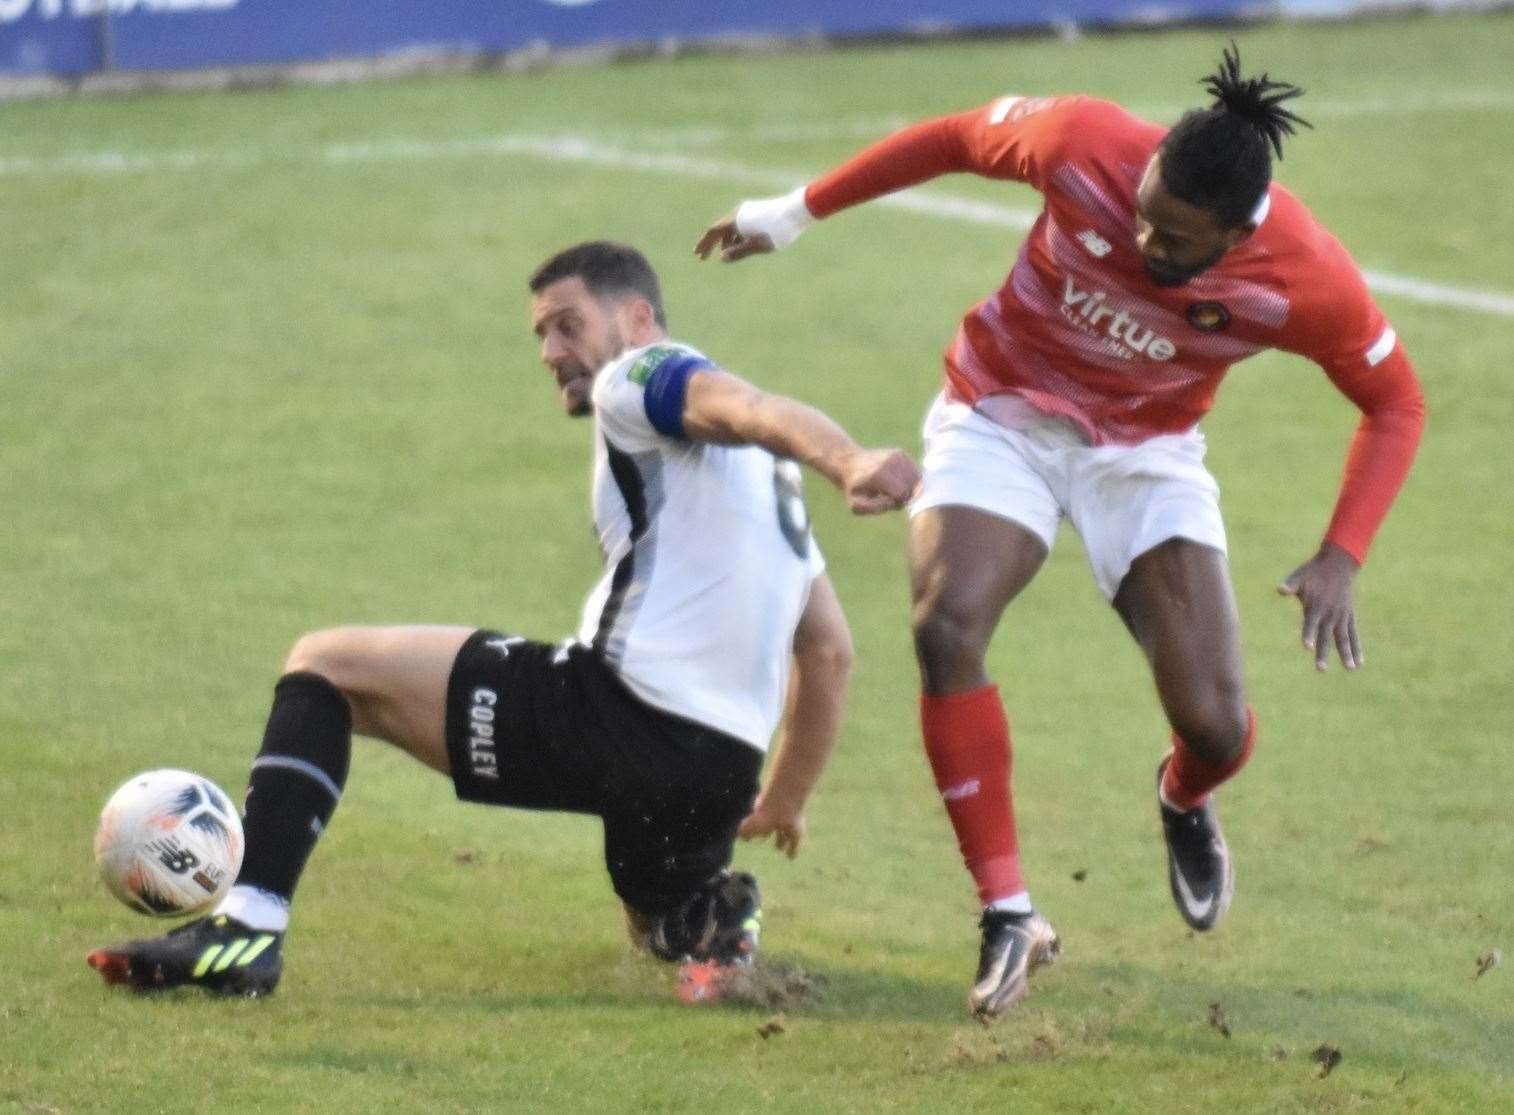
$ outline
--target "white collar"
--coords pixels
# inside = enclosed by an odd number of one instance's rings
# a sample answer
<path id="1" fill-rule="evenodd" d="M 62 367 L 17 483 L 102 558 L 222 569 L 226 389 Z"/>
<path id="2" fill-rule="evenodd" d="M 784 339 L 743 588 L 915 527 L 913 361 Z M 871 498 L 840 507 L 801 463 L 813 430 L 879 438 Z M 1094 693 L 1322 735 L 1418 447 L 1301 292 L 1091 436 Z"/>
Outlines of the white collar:
<path id="1" fill-rule="evenodd" d="M 1264 193 L 1251 212 L 1249 222 L 1253 228 L 1260 227 L 1270 212 L 1270 187 Z"/>

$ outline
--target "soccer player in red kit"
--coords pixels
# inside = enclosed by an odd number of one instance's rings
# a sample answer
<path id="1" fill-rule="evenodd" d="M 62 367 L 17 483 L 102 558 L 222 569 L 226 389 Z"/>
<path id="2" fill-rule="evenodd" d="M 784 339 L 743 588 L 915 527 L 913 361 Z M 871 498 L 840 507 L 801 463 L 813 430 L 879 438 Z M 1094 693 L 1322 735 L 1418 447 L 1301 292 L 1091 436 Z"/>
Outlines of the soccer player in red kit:
<path id="1" fill-rule="evenodd" d="M 1302 91 L 1267 78 L 1244 78 L 1234 49 L 1203 84 L 1215 100 L 1166 131 L 1104 101 L 1082 96 L 1002 97 L 977 110 L 923 122 L 885 139 L 790 196 L 747 202 L 706 231 L 695 252 L 732 261 L 784 246 L 817 218 L 952 171 L 1030 183 L 1046 202 L 1003 286 L 968 312 L 946 353 L 946 384 L 925 421 L 924 486 L 911 508 L 909 559 L 925 750 L 984 909 L 980 963 L 968 1004 L 980 1016 L 994 1016 L 1026 993 L 1028 972 L 1056 956 L 1058 936 L 1032 905 L 1021 872 L 1010 788 L 1010 734 L 999 695 L 984 671 L 985 652 L 1002 612 L 1042 566 L 1062 516 L 1080 532 L 1097 582 L 1143 650 L 1173 736 L 1156 776 L 1172 894 L 1189 926 L 1210 930 L 1231 902 L 1234 872 L 1210 794 L 1247 763 L 1257 723 L 1247 702 L 1216 482 L 1203 465 L 1204 441 L 1196 429 L 1231 364 L 1266 348 L 1310 357 L 1363 414 L 1347 455 L 1343 484 L 1322 544 L 1279 588 L 1303 605 L 1303 642 L 1323 671 L 1332 645 L 1348 670 L 1363 664 L 1352 600 L 1353 580 L 1411 464 L 1425 419 L 1422 395 L 1410 362 L 1346 251 L 1271 174 L 1271 156 L 1301 120 L 1282 104 Z"/>

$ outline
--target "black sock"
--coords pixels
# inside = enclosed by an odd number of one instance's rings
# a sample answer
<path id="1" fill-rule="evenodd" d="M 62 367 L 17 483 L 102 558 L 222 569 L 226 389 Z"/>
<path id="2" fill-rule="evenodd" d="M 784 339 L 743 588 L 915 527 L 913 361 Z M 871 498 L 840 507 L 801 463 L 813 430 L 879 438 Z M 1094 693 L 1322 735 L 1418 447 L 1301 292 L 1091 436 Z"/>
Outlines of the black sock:
<path id="1" fill-rule="evenodd" d="M 311 672 L 296 672 L 279 679 L 261 749 L 250 774 L 244 821 L 246 851 L 236 884 L 256 887 L 290 899 L 309 856 L 336 807 L 348 773 L 351 744 L 351 712 L 345 698 L 326 678 Z"/>

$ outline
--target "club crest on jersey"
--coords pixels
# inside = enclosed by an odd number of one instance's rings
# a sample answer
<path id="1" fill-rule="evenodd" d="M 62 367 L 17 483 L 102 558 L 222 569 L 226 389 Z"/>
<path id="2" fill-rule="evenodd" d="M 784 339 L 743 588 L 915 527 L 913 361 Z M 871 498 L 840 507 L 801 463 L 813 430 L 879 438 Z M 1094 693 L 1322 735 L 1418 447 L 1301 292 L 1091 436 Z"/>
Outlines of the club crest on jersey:
<path id="1" fill-rule="evenodd" d="M 1088 252 L 1096 258 L 1102 259 L 1112 251 L 1112 245 L 1107 241 L 1098 235 L 1094 229 L 1088 229 L 1078 234 L 1077 239 L 1081 242 Z"/>
<path id="2" fill-rule="evenodd" d="M 1230 313 L 1222 303 L 1214 301 L 1199 301 L 1189 306 L 1186 312 L 1187 321 L 1195 328 L 1203 332 L 1216 332 L 1225 328 L 1230 323 Z"/>
<path id="3" fill-rule="evenodd" d="M 1176 346 L 1170 338 L 1156 334 L 1127 311 L 1110 305 L 1106 291 L 1080 290 L 1070 276 L 1065 278 L 1061 315 L 1082 333 L 1103 340 L 1107 351 L 1122 359 L 1133 360 L 1142 355 L 1153 361 L 1169 361 L 1177 352 Z"/>

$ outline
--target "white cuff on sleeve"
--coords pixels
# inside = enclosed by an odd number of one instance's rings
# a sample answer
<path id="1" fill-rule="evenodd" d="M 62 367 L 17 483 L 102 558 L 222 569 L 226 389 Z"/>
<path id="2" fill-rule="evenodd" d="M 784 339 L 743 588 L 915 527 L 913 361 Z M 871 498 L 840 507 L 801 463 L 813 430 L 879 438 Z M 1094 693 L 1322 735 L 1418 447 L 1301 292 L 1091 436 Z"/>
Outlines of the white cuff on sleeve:
<path id="1" fill-rule="evenodd" d="M 802 186 L 790 193 L 776 198 L 744 201 L 736 210 L 736 231 L 745 236 L 760 234 L 767 235 L 776 250 L 784 248 L 795 240 L 814 219 L 804 202 L 806 187 Z"/>

